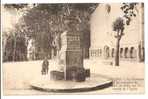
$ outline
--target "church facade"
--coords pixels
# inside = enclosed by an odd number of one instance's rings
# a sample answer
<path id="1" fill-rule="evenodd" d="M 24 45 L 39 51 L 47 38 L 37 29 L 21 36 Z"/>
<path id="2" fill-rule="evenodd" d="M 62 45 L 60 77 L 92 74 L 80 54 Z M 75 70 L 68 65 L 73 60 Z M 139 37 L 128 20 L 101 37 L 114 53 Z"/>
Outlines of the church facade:
<path id="1" fill-rule="evenodd" d="M 89 54 L 90 58 L 97 58 L 108 59 L 112 59 L 115 57 L 116 43 L 116 38 L 114 37 L 115 31 L 113 31 L 112 26 L 113 22 L 119 17 L 122 17 L 124 13 L 123 12 L 120 8 L 122 4 L 116 3 L 112 3 L 110 4 L 99 4 L 99 5 L 94 12 L 91 17 L 90 24 L 91 25 L 90 30 L 91 31 L 90 36 L 90 43 Z M 125 60 L 136 61 L 140 62 L 144 61 L 144 7 L 143 3 L 139 3 L 136 7 L 136 17 L 133 17 L 129 26 L 125 25 L 124 33 L 125 35 L 121 38 L 120 45 L 119 53 L 120 57 L 121 60 Z"/>

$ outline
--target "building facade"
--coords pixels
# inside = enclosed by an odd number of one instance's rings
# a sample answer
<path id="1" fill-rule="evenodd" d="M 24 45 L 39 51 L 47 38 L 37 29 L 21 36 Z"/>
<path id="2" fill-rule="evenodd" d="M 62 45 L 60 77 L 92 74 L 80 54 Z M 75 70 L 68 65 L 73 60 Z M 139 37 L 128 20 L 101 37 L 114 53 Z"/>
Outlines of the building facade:
<path id="1" fill-rule="evenodd" d="M 114 37 L 115 31 L 113 31 L 112 26 L 113 22 L 119 17 L 122 17 L 124 14 L 120 7 L 122 6 L 122 4 L 116 3 L 112 3 L 110 4 L 99 4 L 99 5 L 94 12 L 91 17 L 91 21 L 90 22 L 91 26 L 90 28 L 91 32 L 90 39 L 91 39 L 89 52 L 90 58 L 96 58 L 111 59 L 115 57 L 116 43 L 116 38 Z M 144 5 L 141 3 L 140 3 L 136 5 L 136 17 L 133 17 L 129 26 L 125 25 L 124 33 L 125 35 L 121 38 L 120 45 L 119 53 L 121 61 L 122 60 L 129 60 L 140 61 L 144 61 Z"/>

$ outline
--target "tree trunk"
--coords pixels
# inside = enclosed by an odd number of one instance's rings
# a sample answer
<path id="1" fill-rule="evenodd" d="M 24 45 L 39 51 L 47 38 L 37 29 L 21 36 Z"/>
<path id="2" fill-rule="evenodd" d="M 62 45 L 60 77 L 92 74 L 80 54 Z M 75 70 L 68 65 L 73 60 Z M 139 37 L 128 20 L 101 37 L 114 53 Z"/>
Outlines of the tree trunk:
<path id="1" fill-rule="evenodd" d="M 13 61 L 16 61 L 16 33 L 14 37 L 14 41 L 13 54 Z"/>
<path id="2" fill-rule="evenodd" d="M 54 55 L 54 50 L 52 46 L 51 51 L 51 59 L 53 59 Z"/>
<path id="3" fill-rule="evenodd" d="M 115 66 L 119 66 L 119 53 L 120 43 L 120 39 L 117 38 L 116 47 L 115 62 Z"/>

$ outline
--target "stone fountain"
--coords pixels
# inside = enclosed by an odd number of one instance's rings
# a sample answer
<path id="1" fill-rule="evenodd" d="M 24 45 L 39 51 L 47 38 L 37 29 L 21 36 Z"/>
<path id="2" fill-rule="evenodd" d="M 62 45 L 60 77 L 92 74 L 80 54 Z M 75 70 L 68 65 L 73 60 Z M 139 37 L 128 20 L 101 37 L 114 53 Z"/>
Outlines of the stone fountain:
<path id="1" fill-rule="evenodd" d="M 66 24 L 68 28 L 62 33 L 61 34 L 60 39 L 61 37 L 61 48 L 58 54 L 58 65 L 56 65 L 60 68 L 50 71 L 50 80 L 48 77 L 45 81 L 44 79 L 40 81 L 35 81 L 30 84 L 33 89 L 45 91 L 54 92 L 69 92 L 88 91 L 92 90 L 101 89 L 111 86 L 112 86 L 112 81 L 110 78 L 102 76 L 97 75 L 99 74 L 94 74 L 90 73 L 90 69 L 86 68 L 84 68 L 83 61 L 83 55 L 81 43 L 81 37 L 79 29 L 81 27 L 80 25 L 78 29 L 77 27 L 79 26 L 71 26 L 71 24 Z M 73 23 L 78 20 L 75 18 L 70 18 L 65 21 L 69 21 L 66 23 Z"/>

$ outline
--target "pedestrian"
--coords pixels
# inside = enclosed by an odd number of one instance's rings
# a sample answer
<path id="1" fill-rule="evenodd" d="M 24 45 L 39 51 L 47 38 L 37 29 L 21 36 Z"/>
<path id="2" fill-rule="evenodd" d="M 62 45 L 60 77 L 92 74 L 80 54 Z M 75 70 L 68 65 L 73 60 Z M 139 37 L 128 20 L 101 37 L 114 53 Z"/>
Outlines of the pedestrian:
<path id="1" fill-rule="evenodd" d="M 49 68 L 48 67 L 49 63 L 47 57 L 45 57 L 44 61 L 43 59 L 42 67 L 42 71 L 41 69 L 42 75 L 44 75 L 48 74 L 48 70 Z"/>

